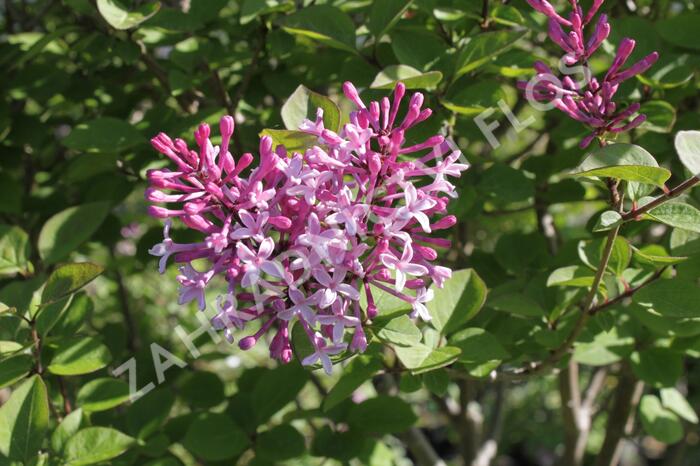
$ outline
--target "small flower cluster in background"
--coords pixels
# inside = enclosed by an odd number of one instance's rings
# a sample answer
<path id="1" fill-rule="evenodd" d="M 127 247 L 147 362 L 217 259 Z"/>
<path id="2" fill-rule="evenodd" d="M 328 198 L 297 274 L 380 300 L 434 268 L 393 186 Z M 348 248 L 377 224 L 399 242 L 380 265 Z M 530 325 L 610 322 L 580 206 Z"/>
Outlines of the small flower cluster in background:
<path id="1" fill-rule="evenodd" d="M 568 75 L 559 80 L 549 66 L 541 62 L 535 62 L 535 69 L 538 74 L 531 82 L 536 84 L 519 83 L 519 87 L 528 90 L 536 101 L 552 102 L 554 106 L 572 118 L 589 126 L 593 130 L 581 143 L 581 147 L 587 147 L 594 138 L 603 138 L 606 133 L 620 133 L 637 127 L 646 120 L 646 116 L 641 114 L 629 120 L 640 108 L 640 103 L 634 103 L 620 110 L 613 99 L 622 82 L 646 71 L 658 60 L 658 53 L 654 52 L 624 70 L 622 68 L 635 48 L 635 40 L 625 37 L 619 45 L 613 62 L 602 80 L 587 75 L 584 83 L 576 82 Z M 584 29 L 591 24 L 604 0 L 595 0 L 585 16 L 577 0 L 570 0 L 573 10 L 567 19 L 558 14 L 547 0 L 526 0 L 534 9 L 546 15 L 549 19 L 549 38 L 564 50 L 563 64 L 568 67 L 579 65 L 588 69 L 588 60 L 608 36 L 611 28 L 606 14 L 601 14 L 587 40 Z"/>
<path id="2" fill-rule="evenodd" d="M 157 204 L 149 207 L 150 215 L 167 219 L 163 240 L 149 251 L 160 258 L 161 274 L 171 256 L 180 265 L 180 303 L 196 302 L 200 310 L 206 309 L 205 289 L 215 276 L 225 277 L 229 293 L 218 297 L 213 322 L 232 342 L 235 329 L 241 331 L 257 320 L 256 331 L 237 340 L 241 350 L 249 349 L 269 332 L 271 357 L 286 363 L 293 358 L 290 336 L 292 324 L 301 326 L 314 351 L 301 362 L 306 365 L 321 363 L 328 374 L 332 369 L 331 356 L 348 350 L 362 353 L 368 345 L 364 325 L 378 314 L 372 289 L 384 291 L 412 305 L 414 316 L 431 319 L 425 304 L 432 299 L 431 283 L 441 286 L 451 275 L 451 269 L 434 264 L 438 256 L 436 247 L 449 248 L 449 240 L 430 236 L 433 231 L 450 228 L 457 220 L 446 213 L 449 200 L 457 195 L 447 176 L 457 177 L 468 166 L 460 162 L 461 153 L 439 134 L 411 147 L 405 144 L 407 131 L 432 115 L 423 105 L 423 94 L 414 93 L 402 118 L 397 117 L 407 89 L 401 82 L 395 88 L 392 102 L 387 96 L 366 106 L 350 82 L 343 84 L 344 95 L 357 107 L 339 133 L 325 128 L 320 108 L 314 121 L 306 120 L 299 129 L 316 138 L 316 144 L 302 153 L 289 153 L 266 136 L 260 139 L 258 165 L 253 167 L 254 156 L 248 153 L 236 158 L 228 151 L 235 124 L 230 115 L 220 119 L 221 145 L 212 145 L 209 125 L 201 124 L 195 134 L 197 149 L 192 151 L 182 139 L 173 140 L 162 133 L 151 139 L 154 147 L 173 161 L 177 168 L 149 171 L 146 199 Z M 183 245 L 172 240 L 169 233 L 171 218 L 178 218 L 188 227 L 202 233 L 202 240 Z M 366 305 L 360 304 L 364 292 Z"/>

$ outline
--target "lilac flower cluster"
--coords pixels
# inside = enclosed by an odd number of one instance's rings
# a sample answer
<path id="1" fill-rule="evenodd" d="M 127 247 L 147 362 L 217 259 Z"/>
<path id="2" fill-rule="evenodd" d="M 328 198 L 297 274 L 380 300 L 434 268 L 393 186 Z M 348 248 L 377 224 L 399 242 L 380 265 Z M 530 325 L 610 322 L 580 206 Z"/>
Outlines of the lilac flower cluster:
<path id="1" fill-rule="evenodd" d="M 622 71 L 622 69 L 635 47 L 635 40 L 625 37 L 620 44 L 613 62 L 602 81 L 590 76 L 587 70 L 584 83 L 577 83 L 568 75 L 559 80 L 549 66 L 537 61 L 534 66 L 538 74 L 530 83 L 519 83 L 519 87 L 527 90 L 535 100 L 549 102 L 572 118 L 591 127 L 592 131 L 581 143 L 581 147 L 587 147 L 594 138 L 603 138 L 606 133 L 619 133 L 635 128 L 646 120 L 646 116 L 641 114 L 628 121 L 640 108 L 640 103 L 634 103 L 619 111 L 613 99 L 621 82 L 644 72 L 652 66 L 658 58 L 658 53 L 654 52 Z M 592 6 L 585 15 L 577 0 L 570 0 L 573 10 L 567 19 L 559 15 L 547 0 L 526 0 L 534 9 L 546 15 L 549 19 L 549 38 L 565 51 L 562 61 L 565 66 L 579 65 L 588 69 L 588 60 L 610 34 L 610 25 L 605 14 L 599 16 L 592 33 L 586 41 L 584 30 L 593 20 L 604 0 L 593 0 Z"/>
<path id="2" fill-rule="evenodd" d="M 451 269 L 434 264 L 438 255 L 434 247 L 449 247 L 449 240 L 429 236 L 433 232 L 456 224 L 455 216 L 445 214 L 450 197 L 456 197 L 455 189 L 445 176 L 458 176 L 468 166 L 458 161 L 462 154 L 439 134 L 415 145 L 405 146 L 407 130 L 430 117 L 431 109 L 423 109 L 423 94 L 412 95 L 402 120 L 397 118 L 406 89 L 400 82 L 394 90 L 392 102 L 386 97 L 365 105 L 354 86 L 347 81 L 342 90 L 357 108 L 339 133 L 325 128 L 321 108 L 314 121 L 305 120 L 299 130 L 316 137 L 316 144 L 302 153 L 288 153 L 281 144 L 274 148 L 271 137 L 260 138 L 258 165 L 253 167 L 254 156 L 246 152 L 236 160 L 228 150 L 235 124 L 229 115 L 220 120 L 221 145 L 212 145 L 209 125 L 201 124 L 195 133 L 198 150 L 191 150 L 184 141 L 161 133 L 152 139 L 152 145 L 176 164 L 176 170 L 150 170 L 146 200 L 167 206 L 150 205 L 149 214 L 166 220 L 164 240 L 149 251 L 160 258 L 161 274 L 171 256 L 180 264 L 180 304 L 196 301 L 200 310 L 206 309 L 205 289 L 217 275 L 225 278 L 229 292 L 218 297 L 213 325 L 233 341 L 233 332 L 257 322 L 256 330 L 238 341 L 240 349 L 249 349 L 270 332 L 270 356 L 287 364 L 293 357 L 290 337 L 292 324 L 301 326 L 314 351 L 301 362 L 307 366 L 320 362 L 329 374 L 332 368 L 331 356 L 347 350 L 361 352 L 368 346 L 364 325 L 378 314 L 372 290 L 381 290 L 409 303 L 415 316 L 430 320 L 425 304 L 432 299 L 431 283 L 441 286 L 451 275 Z M 203 235 L 201 241 L 188 244 L 175 243 L 168 233 L 173 216 Z M 359 304 L 364 290 L 366 306 Z M 345 338 L 346 328 L 353 334 Z"/>

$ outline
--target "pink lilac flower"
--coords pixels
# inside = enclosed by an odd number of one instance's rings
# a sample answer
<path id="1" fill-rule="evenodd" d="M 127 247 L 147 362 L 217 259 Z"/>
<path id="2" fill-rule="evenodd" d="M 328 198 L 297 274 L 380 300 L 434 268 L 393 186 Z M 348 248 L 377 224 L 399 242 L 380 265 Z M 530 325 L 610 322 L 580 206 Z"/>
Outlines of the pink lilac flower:
<path id="1" fill-rule="evenodd" d="M 365 326 L 378 314 L 374 295 L 380 290 L 404 300 L 418 318 L 430 320 L 426 305 L 433 297 L 432 283 L 440 288 L 451 275 L 451 269 L 434 264 L 439 255 L 435 248 L 450 247 L 449 240 L 432 236 L 433 232 L 454 226 L 457 218 L 446 214 L 448 203 L 457 193 L 446 177 L 457 177 L 469 166 L 460 161 L 461 153 L 439 134 L 417 144 L 406 145 L 406 132 L 432 115 L 419 92 L 409 98 L 404 112 L 400 108 L 407 91 L 402 83 L 397 84 L 392 97 L 365 103 L 350 82 L 343 84 L 344 94 L 357 106 L 339 132 L 325 127 L 321 108 L 314 121 L 304 120 L 299 130 L 315 137 L 315 144 L 300 153 L 291 153 L 267 137 L 261 137 L 257 157 L 247 153 L 235 158 L 228 150 L 234 129 L 233 119 L 226 115 L 220 122 L 222 141 L 218 147 L 211 142 L 209 125 L 203 124 L 195 131 L 196 149 L 190 149 L 184 141 L 159 134 L 152 141 L 154 148 L 173 161 L 174 169 L 151 170 L 148 174 L 149 186 L 146 195 L 151 216 L 167 219 L 163 240 L 149 251 L 160 258 L 159 269 L 163 273 L 170 258 L 180 265 L 180 303 L 196 302 L 201 311 L 207 308 L 206 289 L 215 278 L 224 280 L 228 291 L 217 298 L 212 322 L 231 342 L 237 334 L 239 348 L 250 349 L 266 334 L 272 335 L 269 345 L 271 357 L 287 363 L 295 356 L 290 340 L 292 326 L 300 326 L 313 351 L 301 358 L 304 365 L 320 364 L 328 373 L 332 370 L 332 357 L 346 351 L 364 352 L 368 344 Z M 170 221 L 174 218 L 201 234 L 201 242 L 178 244 L 170 236 Z M 366 306 L 359 304 L 364 293 Z"/>
<path id="2" fill-rule="evenodd" d="M 641 114 L 629 120 L 641 108 L 637 102 L 622 109 L 612 100 L 622 82 L 646 71 L 656 62 L 659 56 L 657 52 L 653 52 L 634 64 L 622 70 L 635 47 L 635 40 L 625 37 L 620 43 L 613 62 L 602 80 L 587 75 L 584 84 L 576 82 L 568 75 L 559 80 L 549 66 L 539 61 L 534 64 L 537 75 L 529 83 L 525 82 L 518 83 L 519 87 L 528 91 L 535 100 L 549 102 L 572 118 L 589 126 L 593 130 L 581 143 L 581 147 L 587 147 L 594 138 L 602 140 L 607 133 L 618 133 L 630 130 L 640 125 L 646 120 L 646 116 Z M 588 60 L 608 36 L 611 30 L 606 14 L 600 15 L 591 34 L 585 39 L 585 29 L 593 20 L 604 0 L 594 0 L 592 6 L 585 15 L 577 0 L 570 0 L 573 10 L 567 19 L 559 15 L 547 0 L 526 0 L 534 9 L 546 15 L 549 19 L 549 38 L 564 50 L 563 63 L 568 66 L 582 65 L 588 68 Z M 567 33 L 564 28 L 570 29 Z"/>

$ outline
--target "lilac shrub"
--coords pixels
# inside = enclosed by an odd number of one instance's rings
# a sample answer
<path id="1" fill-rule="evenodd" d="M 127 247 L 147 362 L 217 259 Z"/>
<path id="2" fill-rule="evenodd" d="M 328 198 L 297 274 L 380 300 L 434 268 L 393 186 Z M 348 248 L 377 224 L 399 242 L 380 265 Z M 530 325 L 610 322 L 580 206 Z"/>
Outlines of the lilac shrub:
<path id="1" fill-rule="evenodd" d="M 319 108 L 315 121 L 304 120 L 299 130 L 315 137 L 315 144 L 302 153 L 290 152 L 267 136 L 260 138 L 257 166 L 250 152 L 236 158 L 228 151 L 234 128 L 234 118 L 225 115 L 220 121 L 221 145 L 212 145 L 209 125 L 201 124 L 194 134 L 198 149 L 192 151 L 182 139 L 173 140 L 162 132 L 152 139 L 152 146 L 175 163 L 175 169 L 150 170 L 146 200 L 159 204 L 148 207 L 152 216 L 165 219 L 164 240 L 149 251 L 160 258 L 160 273 L 164 272 L 170 256 L 179 264 L 180 305 L 195 301 L 200 310 L 207 308 L 205 290 L 216 276 L 225 278 L 229 293 L 216 299 L 218 312 L 211 322 L 233 343 L 234 331 L 242 331 L 256 320 L 257 330 L 237 340 L 240 348 L 246 351 L 270 332 L 270 356 L 287 364 L 294 356 L 290 341 L 291 324 L 301 325 L 314 351 L 301 362 L 306 366 L 320 362 L 329 374 L 333 368 L 330 356 L 346 351 L 363 352 L 367 346 L 366 324 L 378 314 L 372 290 L 388 293 L 410 304 L 416 317 L 430 320 L 426 305 L 432 298 L 431 282 L 440 288 L 451 275 L 451 269 L 436 264 L 437 248 L 450 248 L 450 241 L 431 234 L 455 225 L 456 217 L 446 214 L 449 201 L 457 195 L 447 177 L 458 177 L 468 166 L 460 161 L 461 153 L 439 134 L 417 145 L 406 145 L 406 132 L 431 116 L 431 110 L 423 107 L 423 94 L 412 94 L 404 118 L 397 118 L 407 88 L 401 83 L 395 86 L 392 102 L 388 97 L 365 104 L 352 84 L 346 81 L 342 90 L 356 108 L 339 134 L 324 127 L 323 111 Z M 201 241 L 187 244 L 175 243 L 169 234 L 172 217 L 201 234 Z M 209 266 L 199 271 L 202 258 Z M 364 291 L 366 306 L 359 304 Z"/>

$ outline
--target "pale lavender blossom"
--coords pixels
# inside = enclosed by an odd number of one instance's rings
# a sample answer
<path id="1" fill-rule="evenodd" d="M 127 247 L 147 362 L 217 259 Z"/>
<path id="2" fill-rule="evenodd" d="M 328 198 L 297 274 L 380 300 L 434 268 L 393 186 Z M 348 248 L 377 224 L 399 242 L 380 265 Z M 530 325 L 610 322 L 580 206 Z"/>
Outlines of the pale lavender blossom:
<path id="1" fill-rule="evenodd" d="M 153 147 L 173 161 L 176 169 L 149 170 L 146 198 L 156 204 L 148 208 L 152 216 L 167 219 L 163 240 L 149 252 L 160 257 L 159 270 L 163 272 L 170 257 L 182 265 L 179 277 L 181 303 L 195 302 L 201 310 L 207 307 L 206 287 L 217 276 L 226 281 L 229 292 L 216 300 L 217 313 L 211 322 L 231 341 L 253 321 L 258 322 L 255 332 L 239 338 L 238 345 L 243 351 L 252 347 L 265 335 L 271 335 L 270 356 L 285 363 L 293 359 L 290 326 L 300 325 L 314 352 L 301 358 L 304 365 L 320 364 L 330 374 L 334 356 L 346 351 L 364 352 L 368 344 L 365 328 L 378 313 L 374 295 L 380 289 L 404 301 L 423 320 L 431 319 L 425 304 L 433 298 L 431 283 L 441 287 L 451 274 L 450 269 L 434 264 L 439 255 L 435 248 L 449 248 L 450 241 L 431 234 L 454 225 L 457 218 L 446 213 L 449 200 L 457 194 L 445 177 L 457 177 L 469 166 L 458 161 L 461 155 L 440 134 L 408 147 L 405 133 L 431 115 L 420 93 L 413 94 L 402 117 L 399 108 L 407 90 L 402 83 L 397 84 L 392 97 L 365 105 L 354 85 L 345 82 L 342 91 L 357 106 L 338 132 L 325 127 L 321 108 L 315 120 L 302 122 L 300 130 L 316 137 L 316 144 L 303 152 L 290 154 L 266 136 L 261 138 L 257 157 L 247 153 L 236 158 L 228 151 L 235 124 L 230 116 L 220 119 L 222 142 L 218 147 L 211 144 L 209 126 L 203 123 L 195 132 L 196 150 L 190 149 L 184 141 L 159 134 L 152 141 Z M 170 220 L 177 217 L 185 226 L 201 233 L 202 242 L 178 244 L 170 237 Z M 365 295 L 367 306 L 361 308 L 361 294 Z"/>

